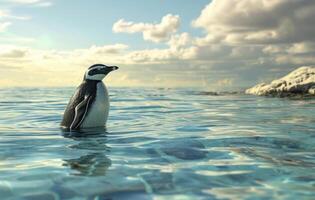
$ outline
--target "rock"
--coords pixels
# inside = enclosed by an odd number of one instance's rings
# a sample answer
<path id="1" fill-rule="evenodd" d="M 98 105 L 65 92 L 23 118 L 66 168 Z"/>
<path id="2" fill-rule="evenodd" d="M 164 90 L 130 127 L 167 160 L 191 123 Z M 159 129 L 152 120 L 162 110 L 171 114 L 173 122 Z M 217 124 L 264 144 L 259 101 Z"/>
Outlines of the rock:
<path id="1" fill-rule="evenodd" d="M 279 79 L 272 81 L 270 84 L 262 83 L 250 88 L 245 91 L 246 94 L 250 94 L 264 96 L 276 96 L 283 97 L 287 96 L 304 95 L 315 95 L 315 67 L 308 67 L 304 66 L 297 69 L 293 71 L 287 75 Z"/>

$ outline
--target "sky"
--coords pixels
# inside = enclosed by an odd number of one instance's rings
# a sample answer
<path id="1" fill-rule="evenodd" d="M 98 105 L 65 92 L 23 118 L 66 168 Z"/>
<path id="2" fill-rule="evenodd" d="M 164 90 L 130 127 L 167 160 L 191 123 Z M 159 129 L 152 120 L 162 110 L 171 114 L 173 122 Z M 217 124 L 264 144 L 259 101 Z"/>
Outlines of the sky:
<path id="1" fill-rule="evenodd" d="M 75 86 L 81 83 L 85 70 L 91 65 L 97 63 L 120 66 L 119 70 L 112 73 L 105 80 L 106 85 L 124 87 L 187 87 L 192 88 L 197 87 L 213 91 L 244 89 L 261 82 L 266 82 L 284 75 L 301 66 L 313 66 L 315 62 L 315 1 L 307 0 L 176 0 L 169 1 L 163 0 L 89 0 L 0 0 L 0 87 L 20 87 Z"/>

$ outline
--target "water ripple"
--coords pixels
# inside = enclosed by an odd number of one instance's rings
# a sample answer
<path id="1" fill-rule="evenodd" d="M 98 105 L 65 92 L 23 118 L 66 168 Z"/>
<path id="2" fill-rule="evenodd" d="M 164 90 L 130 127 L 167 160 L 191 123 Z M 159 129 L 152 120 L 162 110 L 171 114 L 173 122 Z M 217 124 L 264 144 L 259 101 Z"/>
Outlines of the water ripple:
<path id="1" fill-rule="evenodd" d="M 314 198 L 315 170 L 315 117 L 313 109 L 315 100 L 295 100 L 255 97 L 233 93 L 212 93 L 179 89 L 164 89 L 110 88 L 111 108 L 107 129 L 94 129 L 71 132 L 62 131 L 59 126 L 63 110 L 74 88 L 24 88 L 13 93 L 8 89 L 1 89 L 0 112 L 0 190 L 2 199 L 75 199 L 79 197 L 85 199 L 240 199 L 310 199 Z"/>

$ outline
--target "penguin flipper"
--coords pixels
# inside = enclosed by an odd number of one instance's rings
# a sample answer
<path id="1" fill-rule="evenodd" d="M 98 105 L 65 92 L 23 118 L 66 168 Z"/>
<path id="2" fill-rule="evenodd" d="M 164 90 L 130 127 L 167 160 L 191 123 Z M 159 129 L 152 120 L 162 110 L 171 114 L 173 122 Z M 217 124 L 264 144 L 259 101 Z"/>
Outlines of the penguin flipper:
<path id="1" fill-rule="evenodd" d="M 70 126 L 70 130 L 75 130 L 80 128 L 80 126 L 82 123 L 87 114 L 89 106 L 91 105 L 93 97 L 92 95 L 87 95 L 89 96 L 85 96 L 85 97 L 75 108 L 75 116 L 73 120 L 73 121 Z"/>

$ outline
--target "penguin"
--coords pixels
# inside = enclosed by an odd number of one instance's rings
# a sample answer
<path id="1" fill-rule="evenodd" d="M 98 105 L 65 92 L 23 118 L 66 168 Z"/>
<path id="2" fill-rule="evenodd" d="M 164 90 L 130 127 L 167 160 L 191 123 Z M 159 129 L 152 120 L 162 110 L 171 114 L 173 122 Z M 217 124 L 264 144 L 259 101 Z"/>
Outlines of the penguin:
<path id="1" fill-rule="evenodd" d="M 83 128 L 104 127 L 106 123 L 108 116 L 110 106 L 109 101 L 108 91 L 103 81 L 104 77 L 112 71 L 119 69 L 117 66 L 107 66 L 103 64 L 94 64 L 87 69 L 84 76 L 83 81 L 77 88 L 75 92 L 71 98 L 64 112 L 63 118 L 61 122 L 61 127 L 65 129 L 78 130 Z"/>

